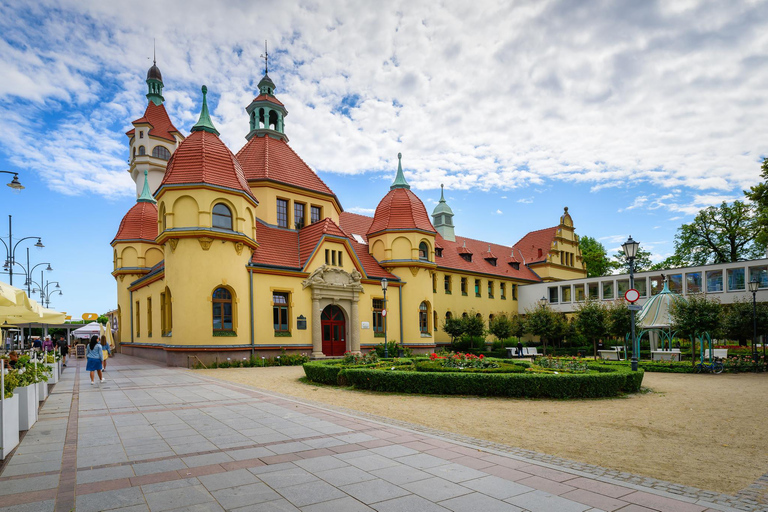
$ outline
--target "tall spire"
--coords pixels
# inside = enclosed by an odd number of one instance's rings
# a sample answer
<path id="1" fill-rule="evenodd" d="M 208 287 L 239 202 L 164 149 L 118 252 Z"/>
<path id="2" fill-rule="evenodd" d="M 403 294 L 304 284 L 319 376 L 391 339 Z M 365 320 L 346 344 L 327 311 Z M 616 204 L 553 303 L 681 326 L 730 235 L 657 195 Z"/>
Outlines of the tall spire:
<path id="1" fill-rule="evenodd" d="M 209 114 L 206 97 L 207 93 L 207 88 L 204 84 L 202 87 L 203 98 L 201 111 L 198 122 L 191 129 L 192 132 L 199 131 L 205 131 L 219 136 L 219 132 L 214 126 Z"/>
<path id="2" fill-rule="evenodd" d="M 391 191 L 398 188 L 410 189 L 410 186 L 405 179 L 401 164 L 402 154 L 398 152 L 398 168 L 397 173 L 395 179 L 390 187 Z"/>
<path id="3" fill-rule="evenodd" d="M 265 40 L 265 51 L 263 55 L 261 55 L 261 58 L 265 60 L 265 75 L 269 74 L 268 73 L 268 55 L 267 44 L 267 40 Z"/>
<path id="4" fill-rule="evenodd" d="M 143 188 L 141 194 L 137 200 L 137 202 L 145 202 L 156 203 L 156 201 L 150 192 L 148 180 L 148 170 L 144 170 L 144 183 Z"/>

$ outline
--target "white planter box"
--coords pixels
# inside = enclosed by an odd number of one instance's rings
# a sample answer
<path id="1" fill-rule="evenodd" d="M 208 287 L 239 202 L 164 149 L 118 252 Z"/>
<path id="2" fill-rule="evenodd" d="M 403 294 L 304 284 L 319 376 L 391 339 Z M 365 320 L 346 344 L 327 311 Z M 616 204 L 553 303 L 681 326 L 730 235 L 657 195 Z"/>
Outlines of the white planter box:
<path id="1" fill-rule="evenodd" d="M 37 388 L 37 384 L 30 384 L 29 386 L 21 387 L 15 389 L 13 394 L 18 396 L 19 400 L 19 429 L 23 431 L 31 428 L 38 419 L 38 409 Z"/>
<path id="2" fill-rule="evenodd" d="M 47 398 L 48 394 L 48 383 L 46 382 L 40 382 L 36 384 L 38 387 L 38 401 L 41 402 L 45 400 Z"/>
<path id="3" fill-rule="evenodd" d="M 19 396 L 14 394 L 12 398 L 2 400 L 0 407 L 0 459 L 4 460 L 19 443 Z"/>
<path id="4" fill-rule="evenodd" d="M 58 367 L 56 363 L 45 363 L 48 367 L 52 369 L 52 374 L 48 382 L 51 384 L 55 384 L 57 383 L 59 378 Z"/>

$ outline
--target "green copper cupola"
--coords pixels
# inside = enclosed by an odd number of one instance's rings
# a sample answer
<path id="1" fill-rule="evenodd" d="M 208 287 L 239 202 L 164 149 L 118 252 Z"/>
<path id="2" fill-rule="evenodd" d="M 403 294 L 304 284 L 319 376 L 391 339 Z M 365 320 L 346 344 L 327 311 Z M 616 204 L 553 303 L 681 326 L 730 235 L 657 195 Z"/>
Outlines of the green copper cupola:
<path id="1" fill-rule="evenodd" d="M 137 202 L 143 202 L 156 203 L 156 201 L 150 192 L 150 189 L 148 181 L 148 171 L 144 169 L 144 183 L 143 188 L 141 194 L 137 200 Z"/>
<path id="2" fill-rule="evenodd" d="M 214 126 L 209 114 L 206 95 L 207 95 L 207 86 L 203 85 L 202 88 L 203 98 L 201 111 L 198 122 L 191 128 L 191 132 L 200 131 L 205 131 L 209 133 L 212 133 L 218 136 L 219 134 L 218 130 Z"/>
<path id="3" fill-rule="evenodd" d="M 259 94 L 246 108 L 249 118 L 249 126 L 250 130 L 246 137 L 247 141 L 255 136 L 260 137 L 268 136 L 275 139 L 289 141 L 284 130 L 284 121 L 288 113 L 285 107 L 274 95 L 276 86 L 266 72 L 258 84 Z"/>
<path id="4" fill-rule="evenodd" d="M 164 99 L 162 95 L 163 84 L 162 79 L 162 75 L 159 69 L 156 65 L 156 62 L 153 58 L 153 66 L 148 70 L 146 82 L 148 87 L 148 92 L 146 96 L 148 100 L 159 106 L 163 103 Z"/>
<path id="5" fill-rule="evenodd" d="M 398 153 L 398 166 L 397 173 L 395 179 L 390 187 L 391 191 L 398 188 L 410 189 L 410 186 L 405 179 L 401 163 L 402 155 L 401 153 Z"/>
<path id="6" fill-rule="evenodd" d="M 446 240 L 451 241 L 455 241 L 455 236 L 454 227 L 452 219 L 454 214 L 444 198 L 444 187 L 441 183 L 441 197 L 438 204 L 432 212 L 433 224 L 438 233 Z"/>

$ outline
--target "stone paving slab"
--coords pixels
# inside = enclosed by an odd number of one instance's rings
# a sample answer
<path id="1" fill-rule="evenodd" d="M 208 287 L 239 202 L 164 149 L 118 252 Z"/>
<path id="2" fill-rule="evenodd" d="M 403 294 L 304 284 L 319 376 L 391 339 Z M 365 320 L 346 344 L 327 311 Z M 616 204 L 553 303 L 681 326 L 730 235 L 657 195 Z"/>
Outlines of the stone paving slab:
<path id="1" fill-rule="evenodd" d="M 126 511 L 348 511 L 494 511 L 623 512 L 767 511 L 768 507 L 758 502 L 761 482 L 740 496 L 730 496 L 597 467 L 353 411 L 300 400 L 199 376 L 188 370 L 161 367 L 146 360 L 120 355 L 111 360 L 106 383 L 91 385 L 82 360 L 72 360 L 41 410 L 40 421 L 31 429 L 0 472 L 0 512 L 121 510 Z"/>

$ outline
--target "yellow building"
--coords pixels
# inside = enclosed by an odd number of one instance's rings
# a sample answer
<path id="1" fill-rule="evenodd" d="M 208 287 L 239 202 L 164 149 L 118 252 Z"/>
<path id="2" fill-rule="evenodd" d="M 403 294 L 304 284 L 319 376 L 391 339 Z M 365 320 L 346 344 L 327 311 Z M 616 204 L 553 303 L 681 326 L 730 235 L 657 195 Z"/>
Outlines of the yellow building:
<path id="1" fill-rule="evenodd" d="M 290 147 L 285 132 L 286 107 L 275 97 L 275 85 L 266 73 L 259 83 L 259 93 L 246 109 L 250 125 L 245 146 L 234 154 L 220 139 L 208 112 L 205 86 L 200 117 L 187 138 L 175 129 L 162 104 L 162 77 L 154 64 L 148 75 L 148 110 L 130 132 L 131 172 L 141 192 L 134 207 L 124 216 L 113 242 L 114 275 L 118 286 L 118 337 L 124 352 L 186 367 L 190 362 L 271 356 L 284 349 L 321 358 L 368 350 L 388 338 L 425 353 L 451 340 L 440 328 L 446 318 L 471 314 L 482 316 L 486 323 L 497 314 L 518 314 L 517 287 L 532 283 L 586 276 L 571 218 L 566 209 L 558 226 L 530 233 L 511 247 L 455 236 L 452 211 L 443 196 L 430 216 L 403 176 L 400 154 L 396 178 L 371 217 L 345 212 L 335 194 Z M 141 161 L 152 144 L 151 153 L 169 157 Z M 143 154 L 140 150 L 141 140 L 147 141 Z"/>

